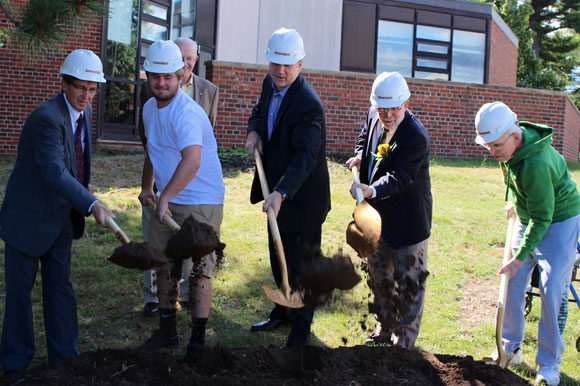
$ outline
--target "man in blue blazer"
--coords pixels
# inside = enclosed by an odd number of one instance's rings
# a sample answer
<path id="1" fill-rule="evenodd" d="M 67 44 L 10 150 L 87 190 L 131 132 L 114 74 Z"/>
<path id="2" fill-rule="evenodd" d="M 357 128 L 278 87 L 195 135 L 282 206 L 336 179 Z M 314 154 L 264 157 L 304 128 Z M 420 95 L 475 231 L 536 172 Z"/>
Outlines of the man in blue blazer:
<path id="1" fill-rule="evenodd" d="M 300 275 L 300 263 L 305 258 L 304 247 L 309 252 L 320 248 L 322 225 L 330 208 L 330 191 L 326 155 L 326 132 L 323 106 L 316 92 L 300 74 L 304 50 L 302 38 L 295 30 L 280 28 L 271 36 L 265 54 L 269 63 L 269 73 L 264 80 L 260 98 L 252 111 L 247 132 L 246 147 L 252 155 L 256 145 L 263 155 L 263 163 L 270 193 L 267 197 L 263 197 L 257 173 L 251 188 L 251 203 L 257 203 L 264 199 L 263 210 L 271 206 L 276 214 L 287 263 L 290 286 L 294 288 Z M 250 331 L 263 331 L 272 330 L 290 319 L 293 325 L 287 341 L 287 347 L 307 344 L 314 312 L 313 308 L 307 307 L 292 310 L 276 304 L 268 319 L 253 325 Z M 269 229 L 270 263 L 277 285 L 281 284 L 281 274 L 271 233 Z"/>
<path id="2" fill-rule="evenodd" d="M 91 143 L 91 103 L 100 83 L 105 83 L 100 59 L 90 50 L 75 50 L 66 58 L 60 72 L 63 76 L 62 93 L 50 99 L 35 109 L 26 120 L 21 133 L 15 166 L 9 179 L 0 213 L 0 236 L 5 242 L 5 267 L 6 301 L 0 349 L 0 362 L 5 374 L 27 369 L 35 351 L 31 294 L 40 262 L 43 282 L 43 302 L 48 358 L 52 362 L 78 353 L 77 347 L 78 333 L 75 294 L 70 279 L 71 246 L 73 238 L 79 239 L 84 231 L 84 217 L 93 214 L 97 223 L 105 227 L 105 216 L 116 217 L 93 196 L 90 181 Z"/>
<path id="3" fill-rule="evenodd" d="M 382 221 L 381 240 L 377 253 L 368 260 L 370 283 L 374 296 L 373 310 L 379 322 L 376 332 L 370 337 L 369 343 L 389 343 L 408 348 L 413 348 L 419 332 L 423 309 L 427 261 L 427 240 L 430 234 L 432 213 L 432 200 L 429 167 L 430 141 L 427 132 L 421 122 L 408 110 L 410 93 L 405 79 L 398 72 L 384 72 L 375 78 L 370 99 L 371 103 L 364 126 L 356 141 L 355 150 L 356 156 L 348 160 L 346 165 L 350 170 L 354 166 L 359 166 L 361 183 L 353 183 L 350 193 L 356 199 L 356 188 L 360 188 L 365 198 L 379 213 Z"/>

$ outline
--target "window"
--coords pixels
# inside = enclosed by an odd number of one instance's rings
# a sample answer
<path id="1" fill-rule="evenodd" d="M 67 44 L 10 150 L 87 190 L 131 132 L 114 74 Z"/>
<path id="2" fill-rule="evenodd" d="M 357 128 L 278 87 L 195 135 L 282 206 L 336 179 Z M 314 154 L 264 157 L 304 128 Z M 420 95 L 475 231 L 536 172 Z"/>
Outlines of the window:
<path id="1" fill-rule="evenodd" d="M 412 24 L 400 23 L 380 20 L 378 27 L 377 53 L 376 72 L 381 73 L 385 71 L 396 71 L 407 77 L 412 76 L 413 37 L 413 31 L 414 27 Z"/>
<path id="2" fill-rule="evenodd" d="M 486 75 L 485 63 L 486 59 L 486 32 L 487 25 L 485 19 L 461 16 L 450 13 L 437 12 L 400 7 L 379 5 L 376 12 L 369 16 L 353 11 L 351 16 L 375 17 L 377 21 L 374 69 L 367 65 L 367 70 L 374 70 L 377 74 L 386 71 L 397 71 L 405 77 L 475 83 L 484 84 Z M 342 38 L 347 40 L 343 45 L 353 52 L 361 45 L 351 41 L 349 31 L 345 31 Z M 352 62 L 348 57 L 348 53 L 342 53 L 343 64 Z M 372 47 L 370 53 L 368 49 L 364 53 L 372 54 Z"/>
<path id="3" fill-rule="evenodd" d="M 110 5 L 110 23 L 107 33 L 105 71 L 107 82 L 104 86 L 104 91 L 101 96 L 102 100 L 101 106 L 104 102 L 104 122 L 116 125 L 133 125 L 135 121 L 135 93 L 137 42 L 137 25 L 135 21 L 138 13 L 138 2 L 133 0 L 111 0 Z"/>
<path id="4" fill-rule="evenodd" d="M 445 28 L 417 25 L 417 29 L 415 43 L 416 44 L 415 57 L 414 77 L 417 78 L 437 80 L 449 80 L 450 60 L 449 49 L 450 45 L 451 35 L 450 29 Z"/>
<path id="5" fill-rule="evenodd" d="M 193 38 L 195 31 L 195 22 L 196 16 L 195 12 L 197 4 L 196 0 L 173 0 L 173 7 L 172 30 L 171 34 L 173 39 L 180 37 L 188 37 Z"/>
<path id="6" fill-rule="evenodd" d="M 484 83 L 484 77 L 485 40 L 485 34 L 480 33 L 455 30 L 453 34 L 453 53 L 452 57 L 453 65 L 451 76 L 451 81 L 474 83 Z"/>

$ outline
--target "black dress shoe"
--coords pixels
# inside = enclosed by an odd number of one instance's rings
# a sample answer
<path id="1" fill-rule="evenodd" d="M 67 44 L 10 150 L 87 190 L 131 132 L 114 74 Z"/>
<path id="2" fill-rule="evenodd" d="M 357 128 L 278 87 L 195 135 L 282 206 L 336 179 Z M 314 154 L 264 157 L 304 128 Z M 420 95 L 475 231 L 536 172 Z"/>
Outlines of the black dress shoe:
<path id="1" fill-rule="evenodd" d="M 158 313 L 159 309 L 158 303 L 154 302 L 149 302 L 147 303 L 146 303 L 143 309 L 143 315 L 146 316 L 152 316 L 157 313 Z"/>
<path id="2" fill-rule="evenodd" d="M 4 370 L 3 373 L 4 376 L 8 376 L 22 372 L 24 370 Z"/>
<path id="3" fill-rule="evenodd" d="M 283 319 L 269 318 L 265 320 L 252 325 L 250 330 L 252 331 L 250 332 L 265 331 L 270 331 L 275 329 L 286 322 L 287 321 Z"/>
<path id="4" fill-rule="evenodd" d="M 291 331 L 288 338 L 286 345 L 288 347 L 292 347 L 301 346 L 309 344 L 310 336 L 310 329 L 297 328 L 293 327 Z"/>

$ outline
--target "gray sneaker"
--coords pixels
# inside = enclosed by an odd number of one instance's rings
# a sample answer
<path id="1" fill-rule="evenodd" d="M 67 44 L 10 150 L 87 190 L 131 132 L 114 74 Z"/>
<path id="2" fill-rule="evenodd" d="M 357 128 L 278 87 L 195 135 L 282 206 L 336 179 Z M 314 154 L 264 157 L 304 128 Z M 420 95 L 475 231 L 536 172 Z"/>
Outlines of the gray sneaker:
<path id="1" fill-rule="evenodd" d="M 559 366 L 555 365 L 547 365 L 543 366 L 540 366 L 537 372 L 535 381 L 538 383 L 544 383 L 548 385 L 559 385 L 560 381 L 560 373 Z"/>

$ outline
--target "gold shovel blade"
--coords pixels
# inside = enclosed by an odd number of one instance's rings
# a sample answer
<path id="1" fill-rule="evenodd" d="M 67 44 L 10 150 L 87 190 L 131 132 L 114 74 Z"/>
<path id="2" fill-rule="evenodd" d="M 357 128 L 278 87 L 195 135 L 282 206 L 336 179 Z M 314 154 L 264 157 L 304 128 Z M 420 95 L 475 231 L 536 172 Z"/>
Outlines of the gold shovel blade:
<path id="1" fill-rule="evenodd" d="M 354 216 L 354 221 L 364 236 L 369 242 L 370 244 L 378 246 L 378 242 L 380 238 L 382 222 L 379 214 L 376 209 L 371 206 L 367 201 L 363 201 L 355 207 Z"/>
<path id="2" fill-rule="evenodd" d="M 354 221 L 349 224 L 346 231 L 347 242 L 360 256 L 367 257 L 372 256 L 378 247 L 381 233 L 381 219 L 379 214 L 367 201 L 363 201 L 355 208 L 354 215 Z"/>
<path id="3" fill-rule="evenodd" d="M 263 285 L 262 287 L 267 297 L 275 303 L 289 308 L 300 308 L 304 307 L 303 298 L 303 293 L 295 291 L 286 295 L 282 290 L 282 288 L 277 290 L 268 285 Z"/>

